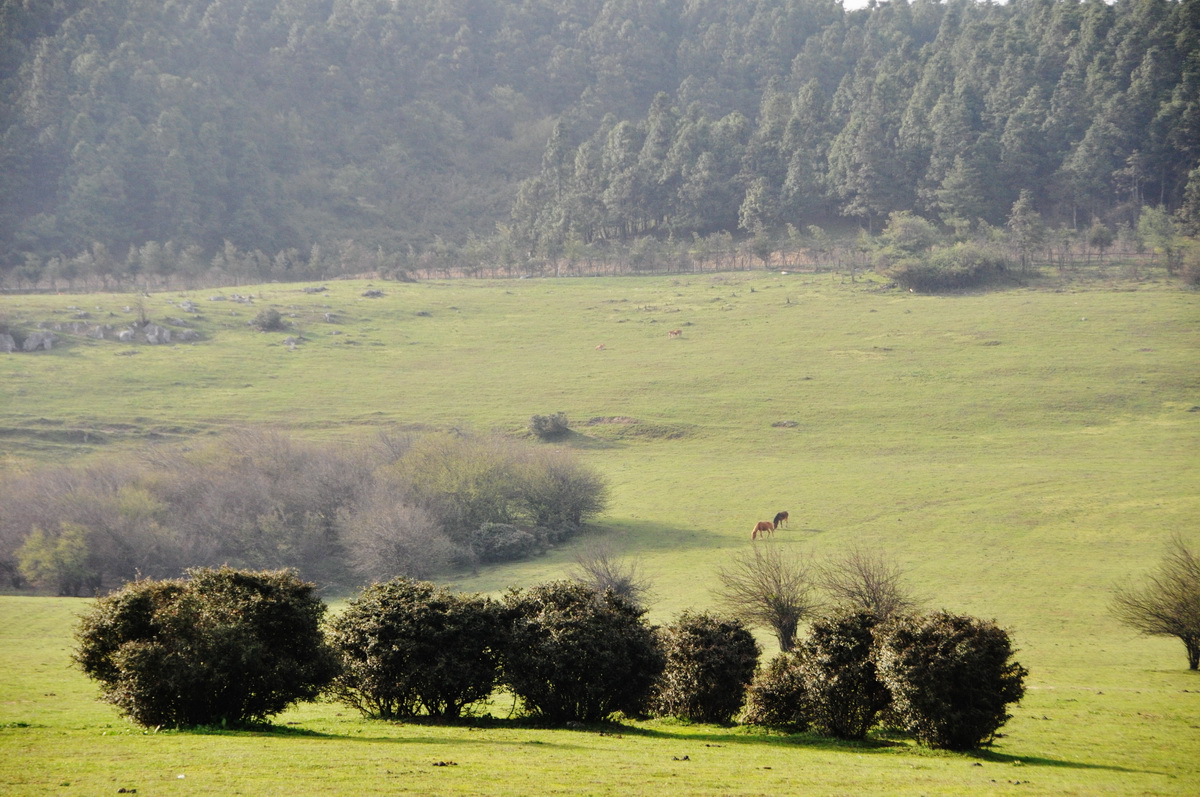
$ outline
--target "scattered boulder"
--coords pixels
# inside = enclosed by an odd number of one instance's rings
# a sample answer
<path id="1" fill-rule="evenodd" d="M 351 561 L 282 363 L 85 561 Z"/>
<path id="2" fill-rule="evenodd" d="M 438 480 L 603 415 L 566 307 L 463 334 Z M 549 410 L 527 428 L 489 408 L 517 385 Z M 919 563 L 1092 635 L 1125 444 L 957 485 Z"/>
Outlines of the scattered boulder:
<path id="1" fill-rule="evenodd" d="M 145 337 L 147 343 L 154 345 L 170 343 L 171 339 L 171 330 L 157 325 L 151 322 L 146 324 L 142 329 L 142 333 Z"/>
<path id="2" fill-rule="evenodd" d="M 364 292 L 361 296 L 368 298 L 380 298 L 384 296 L 383 291 L 376 289 L 371 289 Z"/>
<path id="3" fill-rule="evenodd" d="M 303 288 L 303 292 L 307 294 L 315 294 L 327 291 L 329 289 L 325 286 L 308 286 Z"/>
<path id="4" fill-rule="evenodd" d="M 17 349 L 17 345 L 13 336 L 7 333 L 0 333 L 0 353 L 10 353 Z"/>
<path id="5" fill-rule="evenodd" d="M 130 329 L 125 329 L 118 333 L 117 338 L 119 342 L 132 342 L 134 339 L 134 331 Z"/>
<path id="6" fill-rule="evenodd" d="M 30 352 L 40 349 L 48 351 L 52 349 L 53 344 L 57 339 L 51 332 L 45 331 L 38 331 L 31 334 L 26 338 L 22 347 L 23 351 Z"/>

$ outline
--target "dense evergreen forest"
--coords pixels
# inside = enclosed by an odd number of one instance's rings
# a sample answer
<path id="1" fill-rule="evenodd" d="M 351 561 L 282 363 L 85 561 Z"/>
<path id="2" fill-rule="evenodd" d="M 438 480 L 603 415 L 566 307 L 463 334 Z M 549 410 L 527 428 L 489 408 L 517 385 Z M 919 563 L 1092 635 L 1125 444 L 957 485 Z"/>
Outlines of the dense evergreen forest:
<path id="1" fill-rule="evenodd" d="M 0 286 L 84 285 L 123 279 L 302 279 L 453 263 L 465 268 L 553 261 L 594 247 L 633 246 L 640 240 L 699 240 L 713 235 L 777 238 L 818 225 L 855 225 L 877 232 L 895 211 L 909 211 L 959 235 L 1012 219 L 1014 205 L 1064 229 L 1136 227 L 1143 208 L 1156 208 L 1194 235 L 1200 222 L 1200 0 L 1013 0 L 1007 4 L 894 0 L 851 12 L 834 0 L 0 0 Z"/>

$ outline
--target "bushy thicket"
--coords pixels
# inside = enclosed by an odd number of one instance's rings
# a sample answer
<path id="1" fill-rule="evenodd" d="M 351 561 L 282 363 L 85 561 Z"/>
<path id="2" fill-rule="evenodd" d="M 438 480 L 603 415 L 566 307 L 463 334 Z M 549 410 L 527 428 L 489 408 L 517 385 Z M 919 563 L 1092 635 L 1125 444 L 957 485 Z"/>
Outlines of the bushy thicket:
<path id="1" fill-rule="evenodd" d="M 806 731 L 811 723 L 805 679 L 801 669 L 802 655 L 799 650 L 782 652 L 772 659 L 767 666 L 758 669 L 747 689 L 744 709 L 740 719 L 745 724 L 776 728 L 792 732 Z"/>
<path id="2" fill-rule="evenodd" d="M 606 488 L 598 474 L 578 462 L 570 453 L 493 437 L 433 434 L 415 438 L 383 437 L 366 446 L 308 444 L 274 432 L 245 431 L 191 451 L 147 450 L 138 458 L 85 468 L 57 467 L 4 479 L 0 486 L 0 568 L 16 586 L 25 578 L 71 595 L 137 576 L 169 577 L 187 567 L 225 564 L 255 569 L 296 567 L 307 577 L 327 583 L 382 580 L 398 575 L 422 578 L 456 567 L 528 555 L 567 538 L 605 505 Z M 491 524 L 504 524 L 518 530 L 501 536 Z"/>
<path id="3" fill-rule="evenodd" d="M 485 523 L 474 532 L 471 538 L 471 548 L 482 562 L 500 562 L 526 558 L 539 548 L 539 538 L 537 534 L 510 524 L 500 523 Z"/>
<path id="4" fill-rule="evenodd" d="M 902 727 L 922 745 L 958 750 L 973 749 L 990 740 L 1009 717 L 1005 708 L 1023 697 L 1026 669 L 1010 659 L 1013 653 L 1007 633 L 990 622 L 942 613 L 925 617 L 897 616 L 885 624 L 866 612 L 820 620 L 793 653 L 782 653 L 756 673 L 747 692 L 746 707 L 741 718 L 744 723 L 797 731 L 809 729 L 838 738 L 861 739 L 883 718 Z"/>
<path id="5" fill-rule="evenodd" d="M 893 695 L 892 713 L 910 734 L 927 746 L 956 750 L 972 749 L 990 740 L 1010 717 L 1005 708 L 1023 697 L 1026 669 L 1011 659 L 1013 652 L 1008 634 L 993 623 L 963 616 L 940 613 L 928 616 L 897 621 L 880 640 L 876 656 L 879 677 Z"/>
<path id="6" fill-rule="evenodd" d="M 333 686 L 333 693 L 341 700 L 368 715 L 385 719 L 411 717 L 421 709 L 431 717 L 456 718 L 467 705 L 486 699 L 493 690 L 498 671 L 499 652 L 504 634 L 496 604 L 485 598 L 454 593 L 429 583 L 400 578 L 368 587 L 330 622 L 330 642 L 341 657 L 342 669 Z"/>
<path id="7" fill-rule="evenodd" d="M 254 327 L 263 332 L 270 331 L 279 331 L 285 329 L 287 325 L 279 311 L 274 308 L 265 308 L 257 313 L 250 323 Z"/>
<path id="8" fill-rule="evenodd" d="M 686 611 L 672 623 L 658 630 L 658 640 L 665 656 L 665 667 L 655 686 L 651 704 L 652 712 L 661 716 L 671 716 L 698 722 L 726 723 L 741 709 L 747 686 L 755 673 L 760 650 L 754 638 L 740 621 L 719 618 L 709 614 Z"/>
<path id="9" fill-rule="evenodd" d="M 159 581 L 147 579 L 129 583 L 119 591 L 98 600 L 80 624 L 74 659 L 86 674 L 100 683 L 103 697 L 140 725 L 178 727 L 206 725 L 235 725 L 263 721 L 297 701 L 314 699 L 337 671 L 336 657 L 326 644 L 320 627 L 326 606 L 316 597 L 313 584 L 301 582 L 292 572 L 249 572 L 223 568 L 190 570 L 184 579 Z"/>
<path id="10" fill-rule="evenodd" d="M 824 619 L 814 623 L 806 640 L 801 644 L 798 667 L 812 724 L 820 732 L 837 738 L 861 740 L 874 725 L 878 716 L 890 703 L 890 692 L 877 676 L 873 648 L 878 620 L 872 614 L 861 613 L 834 618 Z"/>
<path id="11" fill-rule="evenodd" d="M 612 592 L 599 593 L 577 582 L 561 581 L 508 592 L 502 600 L 508 627 L 502 655 L 502 681 L 521 700 L 529 716 L 555 723 L 572 721 L 589 722 L 605 720 L 618 711 L 632 716 L 644 712 L 652 686 L 665 664 L 652 630 L 643 621 L 643 610 Z"/>
<path id="12" fill-rule="evenodd" d="M 936 250 L 925 256 L 903 258 L 885 272 L 900 285 L 918 292 L 938 292 L 980 287 L 995 282 L 1005 274 L 1007 266 L 1005 255 L 992 248 L 969 242 L 964 242 Z"/>
<path id="13" fill-rule="evenodd" d="M 570 431 L 568 418 L 562 411 L 549 415 L 532 415 L 529 422 L 529 429 L 532 434 L 544 440 L 552 440 L 564 436 Z"/>

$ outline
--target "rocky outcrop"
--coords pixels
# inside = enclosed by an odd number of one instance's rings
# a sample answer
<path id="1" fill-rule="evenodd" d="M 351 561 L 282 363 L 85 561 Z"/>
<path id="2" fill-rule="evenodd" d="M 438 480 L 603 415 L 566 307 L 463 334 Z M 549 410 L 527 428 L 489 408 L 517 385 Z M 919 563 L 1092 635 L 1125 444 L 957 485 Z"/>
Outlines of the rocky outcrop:
<path id="1" fill-rule="evenodd" d="M 43 330 L 39 330 L 32 333 L 26 338 L 22 346 L 22 351 L 29 352 L 41 350 L 49 351 L 57 340 L 56 336 L 51 332 Z"/>

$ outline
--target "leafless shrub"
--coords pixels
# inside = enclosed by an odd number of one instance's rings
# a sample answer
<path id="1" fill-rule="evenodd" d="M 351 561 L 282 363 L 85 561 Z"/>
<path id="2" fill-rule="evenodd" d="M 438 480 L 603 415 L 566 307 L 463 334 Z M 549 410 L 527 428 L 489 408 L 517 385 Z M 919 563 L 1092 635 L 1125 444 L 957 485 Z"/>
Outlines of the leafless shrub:
<path id="1" fill-rule="evenodd" d="M 814 595 L 813 569 L 803 555 L 786 553 L 780 546 L 759 542 L 748 552 L 735 554 L 728 565 L 719 569 L 717 575 L 721 585 L 716 594 L 718 602 L 726 612 L 750 625 L 766 626 L 775 634 L 781 651 L 787 652 L 793 649 L 799 623 L 817 612 L 821 605 Z"/>
<path id="2" fill-rule="evenodd" d="M 1149 575 L 1141 586 L 1126 586 L 1117 590 L 1112 603 L 1113 614 L 1123 623 L 1147 635 L 1175 636 L 1184 643 L 1191 670 L 1200 669 L 1200 560 L 1177 534 L 1169 542 L 1167 551 L 1155 572 Z"/>
<path id="3" fill-rule="evenodd" d="M 617 558 L 611 544 L 594 542 L 586 545 L 575 555 L 575 567 L 569 575 L 574 580 L 584 584 L 601 593 L 609 589 L 634 604 L 643 607 L 648 604 L 651 593 L 651 582 L 641 569 L 641 565 L 636 559 Z"/>
<path id="4" fill-rule="evenodd" d="M 398 576 L 416 579 L 426 579 L 449 568 L 462 554 L 461 549 L 452 542 L 431 514 L 397 496 L 394 486 L 381 482 L 354 507 L 342 515 L 341 528 L 350 564 L 359 574 L 374 582 L 382 582 Z"/>
<path id="5" fill-rule="evenodd" d="M 869 552 L 854 546 L 832 562 L 819 567 L 817 582 L 829 597 L 832 604 L 843 614 L 865 613 L 873 615 L 882 621 L 913 612 L 920 605 L 903 584 L 904 571 L 881 554 Z"/>
<path id="6" fill-rule="evenodd" d="M 382 436 L 372 445 L 309 443 L 269 429 L 248 429 L 191 448 L 153 447 L 134 457 L 107 460 L 103 466 L 50 468 L 0 479 L 0 577 L 19 588 L 24 578 L 17 553 L 36 527 L 43 530 L 38 550 L 50 551 L 64 528 L 74 529 L 66 541 L 86 547 L 87 583 L 123 581 L 140 575 L 157 578 L 176 576 L 184 567 L 229 565 L 257 569 L 295 568 L 322 583 L 345 583 L 356 572 L 383 579 L 399 574 L 425 578 L 449 563 L 475 563 L 468 549 L 481 531 L 504 523 L 517 530 L 516 537 L 536 543 L 517 547 L 526 555 L 575 534 L 584 520 L 604 508 L 605 485 L 598 475 L 565 452 L 470 433 Z M 501 559 L 516 554 L 508 539 Z"/>

